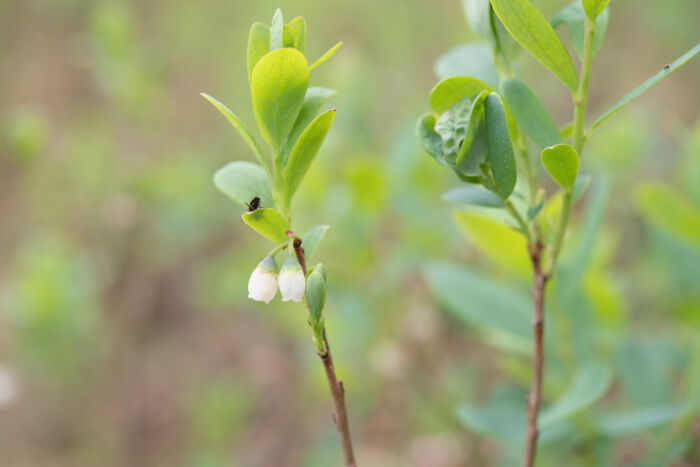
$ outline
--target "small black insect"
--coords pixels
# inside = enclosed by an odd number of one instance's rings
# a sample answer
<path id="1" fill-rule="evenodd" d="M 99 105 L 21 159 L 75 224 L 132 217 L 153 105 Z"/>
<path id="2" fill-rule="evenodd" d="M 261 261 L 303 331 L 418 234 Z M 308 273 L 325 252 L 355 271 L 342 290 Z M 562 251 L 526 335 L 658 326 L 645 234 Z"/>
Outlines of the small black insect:
<path id="1" fill-rule="evenodd" d="M 256 196 L 249 203 L 245 203 L 248 208 L 248 212 L 252 212 L 256 210 L 261 207 L 260 200 L 260 198 Z"/>
<path id="2" fill-rule="evenodd" d="M 669 66 L 668 64 L 664 66 L 664 71 L 666 71 L 670 70 L 670 64 Z"/>

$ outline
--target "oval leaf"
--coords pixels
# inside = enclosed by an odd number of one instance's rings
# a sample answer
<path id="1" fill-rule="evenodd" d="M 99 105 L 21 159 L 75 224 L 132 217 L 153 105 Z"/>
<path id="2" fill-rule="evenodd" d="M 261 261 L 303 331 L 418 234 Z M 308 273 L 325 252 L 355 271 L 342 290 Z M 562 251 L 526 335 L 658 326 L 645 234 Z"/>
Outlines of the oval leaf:
<path id="1" fill-rule="evenodd" d="M 270 28 L 266 25 L 256 21 L 252 26 L 249 35 L 247 49 L 247 64 L 249 80 L 249 83 L 252 83 L 252 73 L 255 66 L 265 54 L 267 54 L 270 50 Z"/>
<path id="2" fill-rule="evenodd" d="M 217 171 L 214 176 L 214 183 L 217 188 L 231 199 L 243 206 L 250 202 L 255 197 L 260 197 L 260 202 L 262 207 L 275 207 L 267 176 L 263 168 L 254 163 L 242 161 L 237 161 L 229 164 Z"/>
<path id="3" fill-rule="evenodd" d="M 283 171 L 285 199 L 289 202 L 300 184 L 308 169 L 320 148 L 329 130 L 337 111 L 333 109 L 325 112 L 312 121 L 300 136 L 293 148 L 290 154 L 288 162 Z"/>
<path id="4" fill-rule="evenodd" d="M 449 109 L 465 97 L 472 99 L 485 90 L 492 92 L 496 90 L 477 78 L 466 76 L 456 76 L 442 80 L 431 90 L 430 97 L 430 104 L 432 108 L 436 113 L 441 114 Z"/>
<path id="5" fill-rule="evenodd" d="M 287 139 L 286 146 L 286 152 L 284 164 L 286 164 L 289 154 L 299 136 L 309 124 L 318 114 L 322 107 L 336 91 L 321 87 L 310 87 L 307 91 L 301 108 Z"/>
<path id="6" fill-rule="evenodd" d="M 544 149 L 541 153 L 542 162 L 546 170 L 552 178 L 558 184 L 568 192 L 571 193 L 575 183 L 579 168 L 579 157 L 573 147 L 567 144 L 559 144 Z"/>
<path id="7" fill-rule="evenodd" d="M 258 233 L 276 244 L 282 243 L 288 240 L 286 232 L 290 230 L 289 222 L 277 211 L 271 208 L 261 208 L 254 211 L 243 213 L 242 218 L 245 223 Z"/>
<path id="8" fill-rule="evenodd" d="M 492 92 L 487 96 L 485 104 L 486 133 L 488 145 L 488 161 L 491 168 L 498 195 L 504 200 L 514 191 L 517 175 L 515 160 L 503 103 L 499 95 Z"/>
<path id="9" fill-rule="evenodd" d="M 291 20 L 285 32 L 288 32 L 288 38 L 285 34 L 284 40 L 285 46 L 295 48 L 304 54 L 307 32 L 306 20 L 302 17 L 298 16 Z"/>
<path id="10" fill-rule="evenodd" d="M 251 91 L 254 113 L 262 134 L 275 153 L 279 154 L 280 147 L 287 137 L 297 117 L 307 91 L 309 78 L 309 69 L 304 55 L 296 49 L 285 48 L 271 51 L 262 58 L 255 67 L 252 74 Z"/>
<path id="11" fill-rule="evenodd" d="M 561 142 L 558 130 L 545 106 L 529 88 L 520 80 L 513 78 L 505 81 L 502 86 L 503 95 L 515 119 L 529 137 L 542 148 L 551 146 Z"/>
<path id="12" fill-rule="evenodd" d="M 512 37 L 526 49 L 544 66 L 567 85 L 572 92 L 576 90 L 578 83 L 576 72 L 568 52 L 551 25 L 540 11 L 529 0 L 490 0 L 495 12 Z"/>
<path id="13" fill-rule="evenodd" d="M 498 72 L 493 62 L 493 53 L 487 43 L 469 43 L 460 45 L 451 49 L 438 58 L 434 67 L 436 75 L 441 79 L 457 76 L 473 76 L 494 87 L 498 86 L 499 80 Z"/>

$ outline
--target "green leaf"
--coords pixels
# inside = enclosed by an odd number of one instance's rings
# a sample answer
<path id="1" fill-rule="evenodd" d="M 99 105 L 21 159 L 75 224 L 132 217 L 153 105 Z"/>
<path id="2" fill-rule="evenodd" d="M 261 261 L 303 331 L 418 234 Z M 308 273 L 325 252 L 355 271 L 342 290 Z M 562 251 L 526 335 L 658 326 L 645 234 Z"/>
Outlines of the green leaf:
<path id="1" fill-rule="evenodd" d="M 284 38 L 285 47 L 290 47 L 295 48 L 304 54 L 307 34 L 307 28 L 305 19 L 299 16 L 292 19 L 285 30 L 286 34 Z"/>
<path id="2" fill-rule="evenodd" d="M 443 79 L 431 90 L 430 97 L 430 104 L 432 109 L 438 114 L 442 114 L 450 108 L 466 97 L 473 99 L 485 90 L 492 92 L 496 91 L 492 87 L 477 78 L 466 76 L 457 76 Z"/>
<path id="3" fill-rule="evenodd" d="M 442 198 L 443 200 L 451 203 L 471 205 L 499 208 L 505 207 L 505 204 L 498 196 L 479 185 L 466 185 L 449 191 L 444 194 Z"/>
<path id="4" fill-rule="evenodd" d="M 561 142 L 558 130 L 545 106 L 529 88 L 521 81 L 515 78 L 505 80 L 502 86 L 503 95 L 508 106 L 513 114 L 516 121 L 530 138 L 542 148 L 554 145 Z"/>
<path id="5" fill-rule="evenodd" d="M 344 42 L 340 41 L 330 49 L 312 64 L 309 68 L 311 70 L 319 66 L 333 56 L 343 43 Z"/>
<path id="6" fill-rule="evenodd" d="M 607 436 L 614 438 L 633 435 L 665 425 L 684 415 L 689 413 L 697 409 L 697 405 L 686 403 L 677 404 L 642 407 L 626 412 L 620 413 L 607 413 L 596 420 L 596 427 L 598 431 Z"/>
<path id="7" fill-rule="evenodd" d="M 658 182 L 647 182 L 637 186 L 635 192 L 636 204 L 645 221 L 660 231 L 665 232 L 691 245 L 700 247 L 700 206 L 696 206 L 691 199 L 678 192 L 671 187 Z"/>
<path id="8" fill-rule="evenodd" d="M 337 111 L 333 109 L 325 112 L 312 121 L 309 125 L 302 133 L 291 151 L 288 162 L 284 168 L 283 172 L 285 199 L 289 202 L 292 198 L 321 146 L 330 128 Z"/>
<path id="9" fill-rule="evenodd" d="M 281 49 L 283 45 L 284 30 L 283 17 L 281 9 L 277 8 L 274 14 L 271 22 L 270 31 L 270 51 Z"/>
<path id="10" fill-rule="evenodd" d="M 542 411 L 538 424 L 539 428 L 558 422 L 574 415 L 593 404 L 604 395 L 610 386 L 612 379 L 612 371 L 608 366 L 597 363 L 590 363 L 578 369 L 570 386 L 556 402 Z"/>
<path id="11" fill-rule="evenodd" d="M 428 154 L 443 164 L 449 165 L 444 160 L 442 150 L 442 138 L 434 129 L 438 116 L 432 112 L 427 112 L 420 117 L 417 123 L 416 132 L 421 144 Z"/>
<path id="12" fill-rule="evenodd" d="M 309 87 L 306 93 L 302 106 L 289 134 L 285 147 L 285 155 L 284 164 L 286 164 L 289 154 L 298 138 L 303 131 L 318 114 L 322 107 L 336 91 L 321 87 Z"/>
<path id="13" fill-rule="evenodd" d="M 605 9 L 610 2 L 610 0 L 582 0 L 583 8 L 591 21 L 595 21 L 598 17 Z"/>
<path id="14" fill-rule="evenodd" d="M 214 183 L 217 188 L 231 199 L 243 206 L 250 202 L 255 197 L 259 197 L 261 202 L 261 207 L 275 207 L 275 205 L 267 176 L 263 168 L 254 163 L 242 161 L 236 161 L 228 164 L 216 172 L 214 176 Z"/>
<path id="15" fill-rule="evenodd" d="M 267 161 L 254 138 L 243 121 L 227 107 L 215 98 L 205 93 L 201 93 L 201 96 L 211 103 L 220 113 L 224 115 L 227 119 L 238 131 L 260 162 L 262 164 L 267 168 Z"/>
<path id="16" fill-rule="evenodd" d="M 572 197 L 572 203 L 576 202 L 577 200 L 581 198 L 588 188 L 592 180 L 592 176 L 588 174 L 583 175 L 578 175 L 575 180 L 573 192 Z"/>
<path id="17" fill-rule="evenodd" d="M 459 152 L 456 159 L 457 170 L 462 174 L 466 176 L 481 176 L 483 173 L 481 166 L 485 161 L 488 153 L 488 141 L 486 132 L 485 113 L 485 102 L 490 92 L 485 90 L 478 95 L 471 106 L 465 135 Z"/>
<path id="18" fill-rule="evenodd" d="M 247 63 L 249 82 L 252 83 L 252 73 L 255 66 L 260 60 L 265 55 L 270 51 L 270 28 L 266 25 L 259 22 L 255 22 L 250 29 L 247 48 Z"/>
<path id="19" fill-rule="evenodd" d="M 490 0 L 494 10 L 512 37 L 526 49 L 544 66 L 567 85 L 573 93 L 577 89 L 578 81 L 575 69 L 567 50 L 548 21 L 536 7 L 527 0 Z"/>
<path id="20" fill-rule="evenodd" d="M 487 43 L 469 43 L 460 45 L 451 49 L 438 58 L 435 64 L 434 69 L 437 76 L 441 79 L 457 76 L 472 76 L 488 84 L 493 87 L 497 87 L 499 82 L 499 77 L 498 72 L 493 62 L 493 54 L 490 47 Z"/>
<path id="21" fill-rule="evenodd" d="M 286 48 L 271 51 L 260 60 L 253 70 L 251 89 L 254 113 L 262 134 L 275 153 L 279 154 L 280 148 L 286 139 L 297 117 L 307 91 L 309 78 L 309 70 L 304 55 L 296 49 Z"/>
<path id="22" fill-rule="evenodd" d="M 491 92 L 486 99 L 485 104 L 486 133 L 488 144 L 488 160 L 497 190 L 497 194 L 503 199 L 508 198 L 514 189 L 517 175 L 514 156 L 503 103 L 499 95 Z"/>
<path id="23" fill-rule="evenodd" d="M 591 131 L 600 125 L 604 121 L 637 97 L 691 59 L 700 52 L 700 43 L 694 47 L 683 55 L 670 64 L 665 66 L 662 70 L 648 79 L 638 87 L 624 96 L 594 122 L 591 127 Z"/>
<path id="24" fill-rule="evenodd" d="M 569 29 L 571 43 L 579 58 L 583 58 L 583 49 L 586 15 L 580 0 L 576 0 L 560 10 L 552 19 L 551 24 L 555 28 L 561 24 L 567 25 Z M 609 21 L 609 12 L 606 8 L 597 19 L 593 44 L 593 54 L 595 55 L 602 44 Z"/>
<path id="25" fill-rule="evenodd" d="M 579 157 L 573 147 L 567 144 L 558 144 L 542 150 L 541 155 L 542 162 L 546 170 L 552 178 L 557 183 L 568 192 L 571 193 L 574 187 L 579 168 Z"/>
<path id="26" fill-rule="evenodd" d="M 442 142 L 442 153 L 445 160 L 451 164 L 455 164 L 459 152 L 467 132 L 472 103 L 468 97 L 465 97 L 437 118 L 434 129 L 440 135 Z"/>
<path id="27" fill-rule="evenodd" d="M 304 249 L 306 260 L 310 258 L 317 247 L 323 239 L 327 231 L 331 227 L 328 225 L 317 225 L 312 228 L 303 235 L 302 240 L 302 245 Z"/>
<path id="28" fill-rule="evenodd" d="M 518 446 L 522 444 L 523 440 L 526 423 L 526 416 L 524 410 L 518 410 L 512 407 L 500 407 L 493 405 L 482 407 L 471 405 L 462 404 L 457 409 L 457 416 L 467 427 L 483 436 L 497 440 L 507 445 L 514 445 Z"/>
<path id="29" fill-rule="evenodd" d="M 242 218 L 245 223 L 261 235 L 270 240 L 275 244 L 279 244 L 287 241 L 288 237 L 286 233 L 290 228 L 288 221 L 277 210 L 270 208 L 261 208 L 250 212 L 243 213 Z"/>

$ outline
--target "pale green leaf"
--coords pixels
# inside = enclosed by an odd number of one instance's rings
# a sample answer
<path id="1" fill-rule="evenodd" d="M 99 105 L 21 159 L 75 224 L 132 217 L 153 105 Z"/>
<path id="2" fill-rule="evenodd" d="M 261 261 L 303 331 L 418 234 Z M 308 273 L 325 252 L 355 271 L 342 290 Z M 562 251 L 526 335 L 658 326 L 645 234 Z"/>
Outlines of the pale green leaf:
<path id="1" fill-rule="evenodd" d="M 598 17 L 605 9 L 611 0 L 582 0 L 583 8 L 591 21 L 595 21 Z"/>
<path id="2" fill-rule="evenodd" d="M 571 193 L 574 187 L 579 168 L 579 157 L 573 147 L 567 144 L 558 144 L 542 150 L 541 155 L 542 162 L 546 170 L 552 178 L 557 183 L 568 192 Z"/>
<path id="3" fill-rule="evenodd" d="M 503 96 L 515 119 L 520 126 L 529 137 L 542 148 L 554 145 L 561 142 L 558 130 L 545 106 L 529 88 L 521 81 L 515 78 L 505 80 L 502 86 Z"/>
<path id="4" fill-rule="evenodd" d="M 665 425 L 686 414 L 690 413 L 694 410 L 697 410 L 697 406 L 689 403 L 674 404 L 643 407 L 639 407 L 626 412 L 614 413 L 607 413 L 596 420 L 595 424 L 598 431 L 607 436 L 613 438 L 638 434 Z"/>
<path id="5" fill-rule="evenodd" d="M 247 48 L 247 63 L 249 82 L 252 83 L 252 73 L 255 66 L 260 60 L 265 55 L 270 51 L 270 28 L 266 25 L 259 22 L 255 22 L 250 29 Z"/>
<path id="6" fill-rule="evenodd" d="M 479 185 L 465 185 L 446 192 L 441 199 L 448 202 L 458 204 L 473 205 L 485 207 L 493 207 L 500 208 L 505 207 L 505 203 L 496 195 L 492 192 Z"/>
<path id="7" fill-rule="evenodd" d="M 255 197 L 259 197 L 261 202 L 261 207 L 275 207 L 272 194 L 267 176 L 263 168 L 254 163 L 242 161 L 236 161 L 226 165 L 215 173 L 214 178 L 214 183 L 217 188 L 233 200 L 243 206 L 250 202 Z"/>
<path id="8" fill-rule="evenodd" d="M 485 104 L 486 133 L 488 144 L 488 162 L 490 166 L 498 194 L 503 199 L 508 198 L 514 189 L 517 175 L 514 154 L 510 137 L 506 115 L 502 100 L 498 94 L 491 92 L 486 99 Z"/>
<path id="9" fill-rule="evenodd" d="M 285 147 L 285 157 L 284 164 L 286 164 L 289 154 L 299 136 L 309 124 L 318 114 L 322 107 L 335 92 L 334 90 L 320 87 L 309 87 L 306 93 L 302 106 L 289 134 Z"/>
<path id="10" fill-rule="evenodd" d="M 296 49 L 286 48 L 271 51 L 260 60 L 253 70 L 251 89 L 254 113 L 263 136 L 276 154 L 280 154 L 280 148 L 286 139 L 299 113 L 308 87 L 309 75 L 309 69 L 304 55 Z"/>
<path id="11" fill-rule="evenodd" d="M 330 128 L 336 113 L 335 109 L 324 112 L 310 123 L 308 127 L 303 131 L 293 148 L 283 172 L 285 199 L 289 202 L 295 193 L 322 144 Z"/>
<path id="12" fill-rule="evenodd" d="M 487 43 L 469 43 L 460 45 L 451 49 L 438 58 L 434 66 L 435 72 L 439 79 L 443 79 L 456 76 L 472 76 L 488 84 L 494 88 L 498 86 L 499 80 L 498 72 L 493 62 L 493 53 Z"/>
<path id="13" fill-rule="evenodd" d="M 289 224 L 283 215 L 274 209 L 270 208 L 262 208 L 249 212 L 243 213 L 242 218 L 245 223 L 258 233 L 276 244 L 282 243 L 288 240 L 286 232 L 290 230 Z"/>
<path id="14" fill-rule="evenodd" d="M 285 27 L 285 34 L 284 41 L 285 47 L 291 47 L 295 48 L 304 54 L 307 34 L 307 28 L 305 18 L 298 16 L 291 20 L 286 29 Z"/>
<path id="15" fill-rule="evenodd" d="M 441 81 L 430 91 L 430 104 L 432 109 L 438 114 L 442 114 L 465 97 L 473 99 L 485 90 L 492 92 L 496 90 L 477 78 L 466 76 L 454 76 Z"/>
<path id="16" fill-rule="evenodd" d="M 586 15 L 580 0 L 575 0 L 561 10 L 552 18 L 551 23 L 555 28 L 561 24 L 565 24 L 569 29 L 571 43 L 580 59 L 583 55 L 583 50 Z M 593 54 L 595 55 L 602 44 L 607 28 L 609 20 L 609 12 L 606 8 L 596 20 L 595 33 L 593 43 Z"/>
<path id="17" fill-rule="evenodd" d="M 302 240 L 302 245 L 304 249 L 306 260 L 308 261 L 317 247 L 325 236 L 327 231 L 331 227 L 328 225 L 317 225 L 312 228 L 303 235 Z"/>
<path id="18" fill-rule="evenodd" d="M 526 49 L 544 66 L 567 85 L 572 92 L 576 90 L 578 81 L 575 69 L 567 50 L 548 21 L 536 7 L 528 0 L 490 0 L 494 10 L 512 37 Z"/>
<path id="19" fill-rule="evenodd" d="M 319 66 L 333 56 L 343 43 L 342 41 L 336 44 L 312 64 L 309 68 L 311 70 Z"/>
<path id="20" fill-rule="evenodd" d="M 273 16 L 270 27 L 270 51 L 281 49 L 283 45 L 284 28 L 283 17 L 281 9 L 277 8 Z"/>

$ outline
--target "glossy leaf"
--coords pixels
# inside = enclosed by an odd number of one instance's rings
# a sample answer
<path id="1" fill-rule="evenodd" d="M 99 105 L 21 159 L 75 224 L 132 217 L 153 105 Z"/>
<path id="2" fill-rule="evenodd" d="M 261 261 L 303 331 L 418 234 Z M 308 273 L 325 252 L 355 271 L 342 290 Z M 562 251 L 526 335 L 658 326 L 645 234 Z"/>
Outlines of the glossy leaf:
<path id="1" fill-rule="evenodd" d="M 465 185 L 446 192 L 442 198 L 443 200 L 451 203 L 467 205 L 472 205 L 484 207 L 489 207 L 500 208 L 505 207 L 505 203 L 496 195 L 492 192 L 478 185 Z"/>
<path id="2" fill-rule="evenodd" d="M 270 51 L 281 49 L 283 46 L 283 34 L 284 28 L 283 17 L 281 9 L 277 8 L 273 16 L 270 27 Z"/>
<path id="3" fill-rule="evenodd" d="M 541 12 L 529 0 L 490 0 L 494 10 L 511 36 L 527 50 L 544 66 L 567 85 L 572 92 L 576 90 L 578 81 L 575 69 L 568 52 L 550 24 Z"/>
<path id="4" fill-rule="evenodd" d="M 322 64 L 326 61 L 333 56 L 343 43 L 342 41 L 336 44 L 318 59 L 311 65 L 310 64 L 309 70 L 312 70 Z"/>
<path id="5" fill-rule="evenodd" d="M 235 114 L 227 107 L 215 98 L 205 93 L 200 94 L 215 107 L 221 114 L 225 116 L 230 123 L 236 128 L 245 141 L 262 164 L 267 164 L 265 157 L 251 133 L 247 127 L 237 115 Z"/>
<path id="6" fill-rule="evenodd" d="M 249 82 L 252 82 L 252 73 L 255 66 L 260 60 L 265 55 L 270 51 L 270 27 L 260 22 L 255 22 L 250 29 L 247 48 L 247 63 Z"/>
<path id="7" fill-rule="evenodd" d="M 467 76 L 456 76 L 442 80 L 431 90 L 430 97 L 430 104 L 432 109 L 438 114 L 442 114 L 460 101 L 466 97 L 473 99 L 484 90 L 492 92 L 496 90 L 481 80 Z"/>
<path id="8" fill-rule="evenodd" d="M 322 144 L 330 128 L 336 113 L 335 109 L 323 113 L 313 120 L 309 125 L 302 133 L 291 151 L 288 161 L 283 171 L 285 199 L 289 201 L 296 191 Z"/>
<path id="9" fill-rule="evenodd" d="M 573 147 L 567 144 L 559 144 L 546 148 L 541 153 L 542 162 L 546 170 L 552 178 L 557 183 L 568 192 L 572 192 L 578 174 L 579 166 L 579 157 Z"/>
<path id="10" fill-rule="evenodd" d="M 289 222 L 277 211 L 271 208 L 261 208 L 250 212 L 243 213 L 242 218 L 245 223 L 258 233 L 276 244 L 282 243 L 288 240 L 286 232 L 290 230 Z"/>
<path id="11" fill-rule="evenodd" d="M 598 17 L 605 10 L 607 6 L 610 2 L 610 0 L 582 0 L 582 4 L 587 16 L 589 17 L 591 21 L 595 21 Z"/>
<path id="12" fill-rule="evenodd" d="M 254 163 L 242 161 L 236 161 L 226 165 L 215 173 L 214 178 L 214 183 L 216 187 L 230 198 L 242 206 L 246 206 L 255 197 L 260 197 L 260 202 L 262 207 L 273 207 L 275 206 L 267 175 L 262 167 Z"/>
<path id="13" fill-rule="evenodd" d="M 497 190 L 497 194 L 504 200 L 513 192 L 517 177 L 514 154 L 510 137 L 506 115 L 502 100 L 498 94 L 491 92 L 485 100 L 486 133 L 488 144 L 488 160 Z"/>
<path id="14" fill-rule="evenodd" d="M 665 66 L 657 73 L 633 90 L 624 96 L 594 122 L 591 127 L 591 130 L 597 127 L 603 122 L 630 102 L 677 69 L 691 59 L 700 52 L 700 43 L 694 47 L 683 55 L 670 64 Z"/>
<path id="15" fill-rule="evenodd" d="M 307 30 L 306 22 L 304 18 L 299 16 L 290 21 L 290 22 L 285 29 L 283 38 L 285 47 L 290 47 L 295 48 L 304 54 L 305 49 Z"/>
<path id="16" fill-rule="evenodd" d="M 485 113 L 485 101 L 489 94 L 489 91 L 482 91 L 476 98 L 471 106 L 466 133 L 463 140 L 461 148 L 456 160 L 457 170 L 462 174 L 466 176 L 477 176 L 484 175 L 481 166 L 485 161 L 488 151 L 488 141 L 486 132 Z"/>
<path id="17" fill-rule="evenodd" d="M 322 107 L 336 91 L 321 87 L 309 87 L 307 91 L 301 108 L 287 139 L 285 146 L 285 157 L 284 164 L 286 164 L 289 154 L 293 147 L 299 136 L 309 124 L 318 114 Z"/>
<path id="18" fill-rule="evenodd" d="M 306 261 L 310 258 L 317 247 L 325 236 L 327 231 L 331 227 L 328 225 L 317 225 L 312 228 L 303 235 L 302 240 L 302 245 L 304 249 L 305 253 Z"/>
<path id="19" fill-rule="evenodd" d="M 523 82 L 516 78 L 512 78 L 505 81 L 502 85 L 503 96 L 515 119 L 520 126 L 531 139 L 542 148 L 554 145 L 561 142 L 558 130 L 545 106 L 537 97 Z"/>
<path id="20" fill-rule="evenodd" d="M 262 134 L 274 152 L 278 154 L 281 146 L 286 139 L 297 117 L 307 91 L 309 78 L 309 71 L 306 60 L 302 53 L 295 49 L 285 48 L 271 51 L 260 60 L 253 70 L 251 89 L 254 113 Z"/>
<path id="21" fill-rule="evenodd" d="M 470 43 L 460 45 L 451 49 L 438 58 L 434 67 L 435 72 L 439 79 L 443 79 L 456 76 L 473 76 L 493 87 L 497 87 L 499 82 L 499 77 L 498 72 L 493 62 L 493 54 L 490 47 L 487 43 Z"/>
<path id="22" fill-rule="evenodd" d="M 564 23 L 569 29 L 571 44 L 579 57 L 583 57 L 583 50 L 586 15 L 580 0 L 576 0 L 560 10 L 552 19 L 551 23 L 554 28 Z M 595 55 L 602 44 L 607 28 L 609 20 L 609 12 L 607 8 L 597 17 L 593 44 L 593 54 Z"/>
<path id="23" fill-rule="evenodd" d="M 637 206 L 644 219 L 655 228 L 671 235 L 691 245 L 700 247 L 700 206 L 694 204 L 692 200 L 678 192 L 671 187 L 658 182 L 648 182 L 639 185 L 635 191 Z"/>

